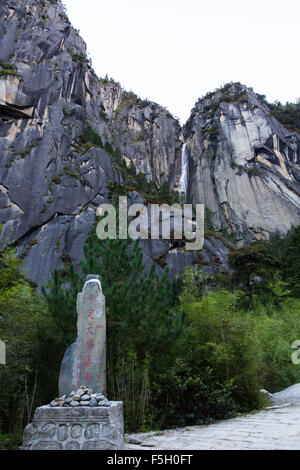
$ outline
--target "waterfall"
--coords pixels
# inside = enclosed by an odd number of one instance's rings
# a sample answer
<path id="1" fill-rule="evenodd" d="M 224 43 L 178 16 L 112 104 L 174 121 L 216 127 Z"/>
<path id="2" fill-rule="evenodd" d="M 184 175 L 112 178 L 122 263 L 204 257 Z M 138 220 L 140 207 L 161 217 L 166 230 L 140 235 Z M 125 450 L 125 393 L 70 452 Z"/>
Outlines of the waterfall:
<path id="1" fill-rule="evenodd" d="M 184 193 L 184 196 L 186 196 L 188 187 L 188 157 L 186 149 L 187 144 L 185 143 L 184 143 L 182 148 L 181 163 L 181 170 L 180 185 L 179 183 L 181 193 Z"/>

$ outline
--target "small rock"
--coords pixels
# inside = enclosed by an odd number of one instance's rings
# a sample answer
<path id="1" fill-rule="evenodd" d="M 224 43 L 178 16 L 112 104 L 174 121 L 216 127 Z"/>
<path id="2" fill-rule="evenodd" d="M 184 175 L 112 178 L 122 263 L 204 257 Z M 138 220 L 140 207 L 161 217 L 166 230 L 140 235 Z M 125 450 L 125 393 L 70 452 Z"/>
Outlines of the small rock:
<path id="1" fill-rule="evenodd" d="M 282 404 L 295 403 L 299 403 L 300 401 L 300 383 L 291 386 L 279 392 L 274 393 L 270 398 L 270 401 L 275 405 Z"/>
<path id="2" fill-rule="evenodd" d="M 79 401 L 81 397 L 81 395 L 76 394 L 74 395 L 73 395 L 72 399 L 75 401 Z"/>
<path id="3" fill-rule="evenodd" d="M 79 401 L 74 401 L 76 400 L 72 401 L 71 400 L 70 406 L 72 407 L 76 407 L 80 405 Z"/>
<path id="4" fill-rule="evenodd" d="M 59 406 L 57 402 L 58 401 L 53 400 L 53 402 L 52 400 L 49 406 L 54 407 L 55 407 Z"/>
<path id="5" fill-rule="evenodd" d="M 129 444 L 141 445 L 142 443 L 142 441 L 138 439 L 133 437 L 129 437 L 127 440 Z"/>
<path id="6" fill-rule="evenodd" d="M 96 404 L 98 404 L 96 399 L 94 398 L 95 397 L 91 398 L 89 402 L 89 406 L 93 407 L 96 406 L 98 405 Z"/>
<path id="7" fill-rule="evenodd" d="M 111 403 L 107 401 L 101 406 L 108 407 L 112 406 L 111 405 Z"/>
<path id="8" fill-rule="evenodd" d="M 272 395 L 271 393 L 264 389 L 261 389 L 260 392 L 265 395 L 266 398 L 271 399 Z"/>
<path id="9" fill-rule="evenodd" d="M 72 398 L 66 398 L 64 401 L 65 404 L 68 405 L 73 401 Z"/>
<path id="10" fill-rule="evenodd" d="M 90 401 L 80 401 L 80 406 L 89 406 Z"/>
<path id="11" fill-rule="evenodd" d="M 70 397 L 73 397 L 71 396 L 75 395 L 75 391 L 73 391 L 70 393 Z"/>
<path id="12" fill-rule="evenodd" d="M 56 403 L 55 407 L 56 406 L 63 406 L 64 402 L 64 399 L 60 398 L 56 398 L 52 401 Z"/>
<path id="13" fill-rule="evenodd" d="M 92 398 L 91 397 L 89 394 L 85 394 L 81 396 L 81 400 L 84 401 L 88 401 Z"/>
<path id="14" fill-rule="evenodd" d="M 104 399 L 104 395 L 100 394 L 96 394 L 96 397 L 95 397 L 97 401 L 102 401 Z"/>

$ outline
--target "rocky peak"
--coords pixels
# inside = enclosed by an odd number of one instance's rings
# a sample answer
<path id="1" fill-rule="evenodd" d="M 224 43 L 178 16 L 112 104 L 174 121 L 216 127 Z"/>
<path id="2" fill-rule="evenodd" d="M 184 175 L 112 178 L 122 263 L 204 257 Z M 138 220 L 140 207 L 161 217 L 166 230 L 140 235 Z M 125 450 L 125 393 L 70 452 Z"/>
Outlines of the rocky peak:
<path id="1" fill-rule="evenodd" d="M 204 248 L 201 253 L 186 253 L 165 242 L 149 240 L 144 247 L 145 256 L 150 263 L 155 259 L 159 266 L 169 265 L 173 273 L 184 268 L 184 264 L 201 264 L 209 269 L 226 266 L 226 257 L 232 245 L 222 238 L 225 232 L 242 241 L 268 237 L 275 229 L 285 233 L 292 224 L 299 223 L 299 134 L 288 131 L 277 121 L 266 103 L 250 89 L 240 84 L 229 84 L 202 98 L 197 102 L 184 128 L 165 108 L 125 90 L 112 79 L 97 77 L 86 54 L 86 46 L 79 34 L 71 25 L 61 2 L 53 0 L 10 0 L 0 5 L 0 153 L 0 218 L 2 247 L 10 240 L 14 242 L 28 275 L 40 285 L 45 282 L 54 268 L 61 266 L 65 258 L 77 265 L 82 256 L 82 246 L 95 221 L 95 209 L 109 198 L 108 183 L 123 185 L 123 178 L 112 155 L 112 149 L 120 148 L 119 154 L 127 163 L 134 162 L 137 172 L 146 174 L 145 184 L 152 181 L 160 187 L 178 189 L 182 177 L 182 161 L 184 163 L 188 202 L 204 203 L 206 207 L 206 225 L 212 233 L 207 234 Z"/>
<path id="2" fill-rule="evenodd" d="M 222 88 L 206 95 L 197 102 L 185 127 L 184 132 L 190 157 L 189 198 L 195 202 L 203 202 L 207 208 L 207 216 L 213 226 L 219 230 L 227 230 L 242 240 L 265 238 L 277 230 L 284 233 L 294 224 L 298 223 L 300 204 L 299 193 L 299 143 L 300 135 L 287 130 L 273 117 L 270 109 L 262 97 L 254 93 L 252 89 L 238 83 L 226 85 Z"/>
<path id="3" fill-rule="evenodd" d="M 132 92 L 127 92 L 123 90 L 120 95 L 118 105 L 109 121 L 109 127 L 111 132 L 112 144 L 119 146 L 125 158 L 129 161 L 133 161 L 138 171 L 144 173 L 149 179 L 154 181 L 160 185 L 166 180 L 173 188 L 180 177 L 180 155 L 182 144 L 181 130 L 179 122 L 164 108 L 148 100 L 142 100 Z"/>

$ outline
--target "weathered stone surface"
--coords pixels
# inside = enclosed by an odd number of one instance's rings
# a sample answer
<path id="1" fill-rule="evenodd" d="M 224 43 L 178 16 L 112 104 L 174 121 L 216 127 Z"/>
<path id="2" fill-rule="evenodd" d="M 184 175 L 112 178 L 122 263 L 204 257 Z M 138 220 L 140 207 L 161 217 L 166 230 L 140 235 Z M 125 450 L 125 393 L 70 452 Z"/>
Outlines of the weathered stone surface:
<path id="1" fill-rule="evenodd" d="M 79 424 L 73 424 L 71 428 L 70 433 L 72 438 L 77 439 L 80 437 L 81 437 L 83 430 L 82 426 Z"/>
<path id="2" fill-rule="evenodd" d="M 300 187 L 299 182 L 300 166 L 300 134 L 290 132 L 271 116 L 270 110 L 252 90 L 240 84 L 233 84 L 207 95 L 196 104 L 184 129 L 189 157 L 189 173 L 188 198 L 195 203 L 204 203 L 209 212 L 210 223 L 217 229 L 230 231 L 239 239 L 249 241 L 264 238 L 275 232 L 285 233 L 294 225 L 300 222 Z"/>
<path id="3" fill-rule="evenodd" d="M 87 394 L 83 394 L 81 397 L 81 400 L 85 401 L 89 401 L 91 398 L 91 396 Z"/>
<path id="4" fill-rule="evenodd" d="M 28 275 L 40 285 L 48 279 L 51 271 L 62 263 L 61 256 L 67 252 L 76 265 L 82 257 L 82 245 L 94 222 L 96 208 L 101 201 L 107 202 L 106 181 L 115 179 L 110 158 L 105 151 L 96 146 L 89 149 L 75 147 L 87 122 L 92 122 L 93 126 L 105 142 L 109 136 L 105 116 L 100 114 L 103 99 L 99 94 L 100 84 L 87 59 L 85 43 L 71 26 L 60 0 L 54 5 L 48 1 L 31 0 L 21 1 L 11 0 L 0 5 L 0 29 L 1 33 L 0 62 L 14 66 L 13 73 L 0 78 L 0 150 L 1 154 L 0 177 L 0 223 L 5 225 L 1 235 L 3 245 L 13 236 L 24 258 L 24 266 Z M 20 14 L 20 7 L 24 11 L 24 15 Z"/>
<path id="5" fill-rule="evenodd" d="M 85 435 L 86 439 L 98 438 L 100 435 L 100 425 L 95 423 L 87 425 L 87 426 L 85 430 Z"/>
<path id="6" fill-rule="evenodd" d="M 264 410 L 260 412 L 243 415 L 236 418 L 225 420 L 209 425 L 195 426 L 191 426 L 184 428 L 126 436 L 128 442 L 126 445 L 126 450 L 146 450 L 145 445 L 154 444 L 156 450 L 260 450 L 300 450 L 299 433 L 299 426 L 300 408 L 299 403 L 290 406 Z M 145 446 L 137 445 L 136 439 Z"/>
<path id="7" fill-rule="evenodd" d="M 123 450 L 124 446 L 123 436 L 124 432 L 123 413 L 123 406 L 122 402 L 110 402 L 110 408 L 101 407 L 73 408 L 43 406 L 36 409 L 32 424 L 28 425 L 25 429 L 22 449 L 27 450 Z"/>
<path id="8" fill-rule="evenodd" d="M 94 389 L 105 394 L 106 382 L 106 326 L 105 299 L 98 276 L 88 276 L 82 292 L 78 294 L 77 301 L 77 312 L 78 316 L 77 325 L 77 341 L 67 350 L 62 362 L 59 380 L 59 391 L 60 395 L 67 394 L 84 382 Z M 73 401 L 78 400 L 85 395 L 88 390 L 85 389 L 77 398 L 77 392 L 72 397 Z M 97 406 L 97 400 L 94 398 L 90 400 L 90 406 Z"/>
<path id="9" fill-rule="evenodd" d="M 64 449 L 69 450 L 80 450 L 80 446 L 78 442 L 74 441 L 73 441 L 66 443 L 66 448 Z"/>
<path id="10" fill-rule="evenodd" d="M 117 446 L 114 444 L 110 442 L 103 439 L 104 440 L 98 441 L 93 441 L 85 442 L 83 445 L 83 450 L 118 450 Z"/>
<path id="11" fill-rule="evenodd" d="M 28 425 L 27 425 L 24 431 L 24 435 L 23 436 L 25 442 L 26 440 L 27 445 L 31 445 L 34 440 L 36 439 L 38 430 L 37 426 L 33 425 L 34 424 L 30 424 Z"/>
<path id="12" fill-rule="evenodd" d="M 129 444 L 139 445 L 143 442 L 139 439 L 134 437 L 131 437 L 131 436 L 127 438 L 128 445 Z"/>
<path id="13" fill-rule="evenodd" d="M 49 438 L 53 437 L 55 433 L 56 427 L 55 423 L 47 423 L 42 426 L 38 432 L 38 437 L 41 438 Z"/>
<path id="14" fill-rule="evenodd" d="M 68 429 L 67 425 L 62 424 L 58 426 L 57 437 L 59 441 L 65 441 L 68 437 Z"/>
<path id="15" fill-rule="evenodd" d="M 95 210 L 100 203 L 108 202 L 107 181 L 121 182 L 123 178 L 114 170 L 109 154 L 96 145 L 85 146 L 80 139 L 87 123 L 91 124 L 103 141 L 118 145 L 127 162 L 133 161 L 138 169 L 159 184 L 165 181 L 173 188 L 179 188 L 181 172 L 181 151 L 185 140 L 188 159 L 188 201 L 204 203 L 209 210 L 212 228 L 220 233 L 225 230 L 233 233 L 241 241 L 268 237 L 275 230 L 286 232 L 292 224 L 299 224 L 299 170 L 300 134 L 291 133 L 270 116 L 270 111 L 249 88 L 232 86 L 226 90 L 227 100 L 223 99 L 221 90 L 200 100 L 196 105 L 187 124 L 182 128 L 176 118 L 160 106 L 124 91 L 120 85 L 111 81 L 99 80 L 87 59 L 85 43 L 70 23 L 60 0 L 56 2 L 32 0 L 11 0 L 0 4 L 0 30 L 1 34 L 0 61 L 13 67 L 13 72 L 0 77 L 0 224 L 4 226 L 0 236 L 1 247 L 13 238 L 22 257 L 26 274 L 40 286 L 45 283 L 54 269 L 62 266 L 66 254 L 77 269 L 83 256 L 83 244 L 95 221 Z M 198 264 L 210 272 L 227 267 L 228 241 L 221 236 L 217 244 L 207 237 L 199 260 L 198 253 L 188 253 L 162 241 L 148 240 L 143 244 L 145 263 L 148 268 L 155 260 L 158 272 L 168 264 L 171 276 L 182 270 L 185 265 Z M 246 93 L 246 100 L 233 100 L 234 95 Z"/>
<path id="16" fill-rule="evenodd" d="M 59 442 L 43 441 L 39 441 L 31 445 L 31 450 L 63 450 L 63 448 L 62 444 L 58 443 Z M 29 449 L 25 449 L 23 450 L 27 450 Z"/>
<path id="17" fill-rule="evenodd" d="M 270 400 L 271 402 L 275 404 L 292 403 L 299 403 L 300 401 L 300 384 L 295 384 L 279 392 L 277 392 L 271 395 Z"/>
<path id="18" fill-rule="evenodd" d="M 44 284 L 53 270 L 63 265 L 64 256 L 68 256 L 77 269 L 83 256 L 83 245 L 95 221 L 95 210 L 100 203 L 108 202 L 107 181 L 120 181 L 120 175 L 114 172 L 109 154 L 97 146 L 86 148 L 79 142 L 86 124 L 90 122 L 103 141 L 119 146 L 127 162 L 134 161 L 139 171 L 144 171 L 148 177 L 159 183 L 166 181 L 173 187 L 178 187 L 181 169 L 182 130 L 177 119 L 173 118 L 168 111 L 155 103 L 141 100 L 132 93 L 125 92 L 120 85 L 111 81 L 106 82 L 97 78 L 86 56 L 86 44 L 71 25 L 60 0 L 54 5 L 48 1 L 26 0 L 21 3 L 25 15 L 20 15 L 20 1 L 10 0 L 10 7 L 2 1 L 0 6 L 1 32 L 0 62 L 12 64 L 20 77 L 11 74 L 0 80 L 1 125 L 0 132 L 0 222 L 3 226 L 0 236 L 1 245 L 5 245 L 12 236 L 18 247 L 18 253 L 22 257 L 26 275 L 40 285 Z M 178 250 L 166 258 L 172 276 L 185 265 L 197 261 L 197 253 L 194 258 L 189 254 Z M 163 242 L 154 246 L 151 240 L 144 244 L 146 266 L 150 267 L 153 261 L 165 256 L 167 245 Z M 157 265 L 157 271 L 161 272 L 161 261 Z M 226 260 L 215 251 L 216 257 Z M 158 256 L 152 257 L 154 250 Z"/>
<path id="19" fill-rule="evenodd" d="M 161 185 L 165 180 L 172 187 L 178 188 L 181 170 L 181 166 L 182 130 L 178 120 L 171 115 L 168 110 L 164 109 L 157 104 L 149 101 L 139 99 L 134 93 L 121 91 L 121 93 L 115 88 L 115 105 L 119 111 L 115 113 L 108 112 L 109 119 L 108 124 L 113 140 L 120 148 L 127 161 L 133 161 L 138 171 L 143 172 L 150 179 Z"/>
<path id="20" fill-rule="evenodd" d="M 89 402 L 89 406 L 97 406 L 98 404 L 97 400 L 95 398 L 91 398 Z"/>

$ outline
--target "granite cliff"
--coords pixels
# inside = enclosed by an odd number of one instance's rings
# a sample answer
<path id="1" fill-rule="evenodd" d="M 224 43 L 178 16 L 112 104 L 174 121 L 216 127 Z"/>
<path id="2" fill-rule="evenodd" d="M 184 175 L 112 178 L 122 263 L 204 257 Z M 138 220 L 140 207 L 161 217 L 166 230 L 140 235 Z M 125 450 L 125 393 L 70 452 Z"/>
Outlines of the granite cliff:
<path id="1" fill-rule="evenodd" d="M 51 272 L 67 258 L 77 265 L 82 256 L 82 244 L 93 226 L 98 205 L 109 200 L 109 182 L 123 186 L 126 178 L 116 164 L 112 150 L 118 147 L 128 165 L 133 162 L 137 171 L 145 174 L 148 181 L 177 190 L 184 179 L 187 185 L 187 201 L 206 205 L 206 239 L 202 253 L 184 251 L 183 247 L 170 242 L 156 240 L 142 241 L 147 264 L 155 260 L 158 270 L 169 264 L 172 274 L 189 264 L 201 264 L 211 271 L 225 266 L 228 253 L 234 246 L 230 240 L 241 242 L 267 237 L 275 231 L 287 232 L 291 225 L 300 222 L 299 134 L 287 130 L 272 116 L 267 104 L 251 90 L 239 84 L 231 84 L 199 100 L 192 111 L 190 118 L 184 127 L 165 109 L 153 102 L 139 99 L 134 93 L 124 91 L 120 85 L 112 80 L 98 78 L 87 57 L 85 43 L 70 23 L 60 0 L 11 0 L 0 6 L 0 216 L 2 246 L 12 240 L 23 260 L 26 273 L 39 285 L 45 282 Z M 133 187 L 132 199 L 142 201 L 146 196 Z"/>
<path id="2" fill-rule="evenodd" d="M 238 83 L 227 85 L 223 88 L 207 95 L 198 101 L 193 110 L 191 116 L 184 129 L 184 133 L 188 148 L 190 173 L 188 192 L 188 198 L 195 202 L 203 202 L 207 208 L 207 214 L 215 230 L 226 230 L 234 235 L 237 240 L 252 240 L 268 238 L 274 232 L 286 233 L 291 226 L 300 222 L 300 134 L 285 129 L 274 117 L 265 100 L 250 89 Z"/>

